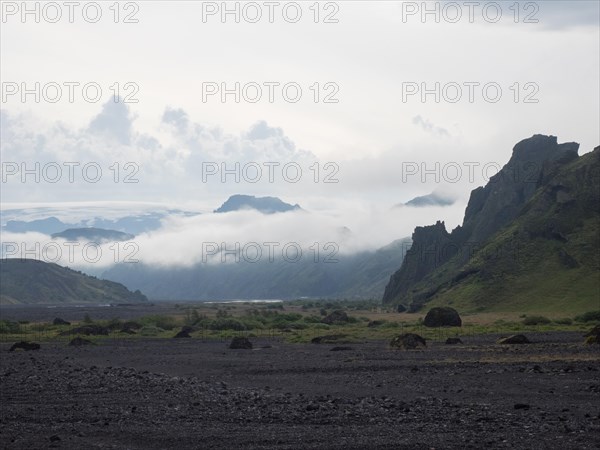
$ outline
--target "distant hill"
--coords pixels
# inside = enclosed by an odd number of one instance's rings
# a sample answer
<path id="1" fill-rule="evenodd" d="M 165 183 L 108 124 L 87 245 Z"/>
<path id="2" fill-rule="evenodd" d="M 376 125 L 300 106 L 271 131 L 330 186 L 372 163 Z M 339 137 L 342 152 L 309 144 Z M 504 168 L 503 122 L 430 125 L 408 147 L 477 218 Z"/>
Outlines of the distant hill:
<path id="1" fill-rule="evenodd" d="M 577 143 L 558 144 L 556 137 L 536 135 L 517 144 L 510 160 L 486 185 L 473 191 L 466 210 L 463 225 L 448 233 L 443 222 L 415 229 L 412 246 L 399 270 L 391 277 L 382 299 L 387 304 L 402 304 L 414 312 L 425 306 L 451 305 L 463 311 L 491 311 L 580 312 L 600 308 L 600 175 L 600 147 L 579 158 Z"/>
<path id="2" fill-rule="evenodd" d="M 109 230 L 91 227 L 89 228 L 73 228 L 65 230 L 61 232 L 52 234 L 51 237 L 54 239 L 61 238 L 70 241 L 86 240 L 92 242 L 101 243 L 108 242 L 132 240 L 135 236 L 134 235 L 114 230 Z"/>
<path id="3" fill-rule="evenodd" d="M 416 197 L 403 204 L 397 205 L 400 206 L 422 207 L 433 206 L 447 206 L 451 205 L 455 203 L 455 199 L 448 195 L 443 195 L 436 192 L 429 193 L 431 194 Z"/>
<path id="4" fill-rule="evenodd" d="M 42 219 L 33 220 L 29 221 L 25 220 L 7 220 L 6 224 L 2 227 L 2 231 L 16 233 L 37 232 L 49 235 L 62 232 L 69 229 L 88 228 L 97 228 L 110 230 L 114 230 L 133 235 L 155 230 L 162 226 L 162 220 L 170 215 L 178 215 L 190 217 L 199 213 L 177 210 L 168 210 L 166 211 L 151 211 L 135 215 L 130 215 L 112 219 L 108 219 L 100 217 L 95 217 L 77 222 L 73 223 L 64 222 L 53 216 Z M 2 213 L 4 215 L 20 217 L 20 210 L 9 210 Z"/>
<path id="5" fill-rule="evenodd" d="M 49 304 L 72 303 L 133 303 L 146 302 L 147 298 L 140 291 L 132 292 L 121 284 L 88 276 L 82 273 L 55 264 L 29 259 L 0 259 L 0 304 Z"/>
<path id="6" fill-rule="evenodd" d="M 326 263 L 322 254 L 318 262 L 314 262 L 312 255 L 307 255 L 297 262 L 276 261 L 270 262 L 266 257 L 255 263 L 242 260 L 238 263 L 232 262 L 225 264 L 199 264 L 189 268 L 171 267 L 153 267 L 142 264 L 122 264 L 114 266 L 103 273 L 103 277 L 123 283 L 131 289 L 139 289 L 146 293 L 151 300 L 214 300 L 237 299 L 292 299 L 302 297 L 341 298 L 357 299 L 372 298 L 380 298 L 390 276 L 401 263 L 405 252 L 410 246 L 410 239 L 402 239 L 394 242 L 376 251 L 366 251 L 349 255 L 334 255 L 338 262 Z"/>
<path id="7" fill-rule="evenodd" d="M 266 214 L 270 214 L 302 209 L 298 204 L 292 205 L 284 202 L 276 197 L 258 197 L 247 195 L 231 195 L 225 203 L 213 212 L 218 213 L 223 213 L 248 209 L 253 209 Z"/>

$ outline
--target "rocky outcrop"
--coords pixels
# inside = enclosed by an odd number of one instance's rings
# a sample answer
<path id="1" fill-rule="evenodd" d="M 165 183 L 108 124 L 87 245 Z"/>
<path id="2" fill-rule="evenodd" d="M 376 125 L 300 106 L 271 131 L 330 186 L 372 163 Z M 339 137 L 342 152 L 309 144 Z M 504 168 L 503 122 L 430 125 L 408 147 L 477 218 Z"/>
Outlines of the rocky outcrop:
<path id="1" fill-rule="evenodd" d="M 583 213 L 574 206 L 582 196 L 573 185 L 573 173 L 558 177 L 565 166 L 581 172 L 580 179 L 593 178 L 591 157 L 586 159 L 587 164 L 574 169 L 572 165 L 582 159 L 578 157 L 579 143 L 558 144 L 556 136 L 535 135 L 516 144 L 509 161 L 498 173 L 491 177 L 485 187 L 480 187 L 472 191 L 465 213 L 463 223 L 449 233 L 441 221 L 434 225 L 416 228 L 413 234 L 413 244 L 398 271 L 391 276 L 383 297 L 383 304 L 401 304 L 411 312 L 419 310 L 424 304 L 453 286 L 475 277 L 483 280 L 500 279 L 500 274 L 470 267 L 469 264 L 497 233 L 534 208 L 546 213 L 550 209 L 564 212 L 558 221 L 539 220 L 539 225 L 532 218 L 523 229 L 529 238 L 540 236 L 564 244 L 567 235 L 579 223 L 572 218 Z M 564 250 L 554 250 L 555 258 L 559 258 L 564 269 L 578 268 L 580 264 L 577 257 Z M 506 254 L 515 250 L 511 248 L 503 249 Z"/>
<path id="2" fill-rule="evenodd" d="M 349 319 L 347 314 L 345 311 L 341 310 L 335 310 L 328 315 L 324 318 L 322 319 L 322 323 L 330 325 L 347 323 Z"/>
<path id="3" fill-rule="evenodd" d="M 244 337 L 234 337 L 231 342 L 229 346 L 230 349 L 250 349 L 254 348 L 252 343 L 248 338 Z"/>

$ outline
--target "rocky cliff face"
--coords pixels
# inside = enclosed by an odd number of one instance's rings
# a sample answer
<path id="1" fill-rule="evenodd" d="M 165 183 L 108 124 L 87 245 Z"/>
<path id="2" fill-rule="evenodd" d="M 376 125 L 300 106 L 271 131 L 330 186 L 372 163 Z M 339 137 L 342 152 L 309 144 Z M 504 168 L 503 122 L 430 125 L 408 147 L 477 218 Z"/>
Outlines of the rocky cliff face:
<path id="1" fill-rule="evenodd" d="M 413 248 L 408 252 L 400 269 L 392 275 L 385 291 L 383 302 L 408 306 L 412 310 L 417 310 L 426 302 L 434 298 L 439 290 L 482 270 L 469 268 L 468 264 L 478 250 L 484 247 L 494 235 L 517 219 L 537 192 L 551 180 L 557 184 L 552 190 L 553 200 L 567 204 L 572 200 L 573 192 L 554 178 L 558 170 L 578 158 L 579 143 L 558 144 L 555 136 L 536 135 L 515 145 L 510 160 L 487 184 L 472 191 L 462 225 L 448 233 L 442 221 L 428 227 L 417 227 L 413 236 Z M 561 235 L 560 227 L 550 225 L 534 232 Z"/>

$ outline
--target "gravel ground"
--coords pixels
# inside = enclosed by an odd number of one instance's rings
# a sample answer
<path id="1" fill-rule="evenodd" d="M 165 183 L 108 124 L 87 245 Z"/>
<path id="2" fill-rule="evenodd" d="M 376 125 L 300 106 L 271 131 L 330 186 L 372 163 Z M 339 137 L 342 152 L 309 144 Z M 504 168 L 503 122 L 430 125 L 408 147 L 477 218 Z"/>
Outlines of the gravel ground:
<path id="1" fill-rule="evenodd" d="M 351 350 L 331 351 L 334 345 L 294 344 L 255 340 L 254 350 L 229 350 L 225 343 L 203 342 L 197 339 L 158 339 L 104 340 L 100 345 L 75 348 L 58 342 L 42 344 L 41 350 L 8 352 L 9 344 L 0 344 L 0 441 L 2 448 L 119 448 L 142 449 L 165 448 L 334 448 L 347 449 L 384 448 L 405 449 L 457 448 L 600 449 L 600 348 L 582 345 L 581 333 L 528 334 L 533 344 L 505 347 L 494 344 L 496 336 L 465 338 L 464 345 L 454 346 L 432 343 L 424 350 L 404 352 L 390 350 L 384 341 L 350 345 Z"/>

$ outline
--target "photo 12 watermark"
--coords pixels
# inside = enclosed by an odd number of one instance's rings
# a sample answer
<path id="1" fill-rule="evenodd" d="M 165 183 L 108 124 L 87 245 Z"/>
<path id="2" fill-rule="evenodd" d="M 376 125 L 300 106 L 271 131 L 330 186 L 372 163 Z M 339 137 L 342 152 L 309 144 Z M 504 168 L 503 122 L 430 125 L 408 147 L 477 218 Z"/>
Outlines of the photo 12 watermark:
<path id="1" fill-rule="evenodd" d="M 59 23 L 87 23 L 94 24 L 105 21 L 127 24 L 139 24 L 140 3 L 128 1 L 123 2 L 119 1 L 109 2 L 110 1 L 92 2 L 66 1 L 59 2 L 53 1 L 0 1 L 2 23 L 48 23 L 52 24 Z"/>
<path id="2" fill-rule="evenodd" d="M 105 180 L 109 180 L 115 183 L 139 183 L 137 176 L 140 170 L 139 164 L 135 162 L 116 162 L 109 164 L 101 164 L 97 162 L 48 162 L 44 163 L 34 162 L 3 161 L 0 165 L 2 184 L 11 183 L 44 183 L 55 184 L 60 182 L 75 183 L 81 182 L 94 184 Z"/>
<path id="3" fill-rule="evenodd" d="M 105 241 L 100 242 L 88 241 L 70 241 L 59 239 L 46 242 L 5 241 L 1 242 L 0 254 L 3 259 L 34 259 L 48 263 L 63 264 L 97 264 L 101 262 L 117 264 L 122 263 L 138 263 L 139 245 L 134 241 L 117 241 L 113 242 Z"/>
<path id="4" fill-rule="evenodd" d="M 423 23 L 481 23 L 494 24 L 502 22 L 507 22 L 529 24 L 539 24 L 540 3 L 528 1 L 512 1 L 490 2 L 467 1 L 463 2 L 447 1 L 428 1 L 414 2 L 402 1 L 401 6 L 402 23 L 418 22 Z"/>
<path id="5" fill-rule="evenodd" d="M 296 24 L 302 22 L 308 22 L 326 24 L 339 24 L 340 3 L 328 1 L 303 2 L 288 2 L 268 1 L 264 2 L 244 1 L 210 2 L 201 2 L 201 20 L 203 24 L 210 23 L 247 23 L 251 24 L 262 23 L 283 23 Z"/>
<path id="6" fill-rule="evenodd" d="M 483 83 L 476 81 L 466 81 L 458 82 L 452 81 L 443 83 L 439 82 L 422 82 L 408 81 L 401 84 L 403 103 L 413 102 L 428 103 L 471 103 L 482 102 L 494 104 L 500 102 L 504 96 L 515 103 L 538 104 L 539 100 L 538 96 L 540 89 L 538 84 L 530 81 L 524 82 L 516 82 L 504 85 L 498 82 L 490 81 Z"/>
<path id="7" fill-rule="evenodd" d="M 281 82 L 277 81 L 265 81 L 259 82 L 255 81 L 241 82 L 221 82 L 207 81 L 201 83 L 201 103 L 215 102 L 220 103 L 274 103 L 278 102 L 297 103 L 303 100 L 318 103 L 334 104 L 339 103 L 339 96 L 340 88 L 337 83 L 330 81 L 323 82 L 301 83 L 294 81 Z"/>
<path id="8" fill-rule="evenodd" d="M 473 161 L 453 162 L 430 162 L 402 161 L 400 169 L 402 183 L 418 181 L 422 183 L 433 182 L 438 183 L 457 183 L 466 179 L 470 183 L 475 183 L 480 176 L 486 183 L 496 183 L 506 179 L 516 183 L 538 183 L 542 167 L 537 161 L 523 161 L 518 164 L 502 165 L 497 162 L 477 162 Z"/>
<path id="9" fill-rule="evenodd" d="M 140 90 L 139 85 L 133 81 L 102 83 L 94 81 L 81 82 L 77 81 L 70 81 L 28 82 L 4 81 L 0 84 L 1 90 L 1 100 L 3 104 L 12 102 L 29 103 L 57 103 L 63 101 L 70 103 L 80 102 L 91 103 L 96 103 L 105 98 L 105 93 L 110 92 L 115 103 L 125 103 L 134 104 L 139 102 L 138 94 Z"/>
<path id="10" fill-rule="evenodd" d="M 201 177 L 202 183 L 216 182 L 221 183 L 246 183 L 255 184 L 261 182 L 266 182 L 271 184 L 282 182 L 295 184 L 305 180 L 315 183 L 332 184 L 339 183 L 338 175 L 340 168 L 337 162 L 315 162 L 309 165 L 301 164 L 297 162 L 276 162 L 272 161 L 254 162 L 224 162 L 206 161 L 201 163 Z"/>
<path id="11" fill-rule="evenodd" d="M 297 242 L 265 242 L 234 242 L 230 243 L 224 242 L 201 242 L 201 257 L 202 263 L 253 263 L 264 262 L 273 263 L 282 261 L 288 263 L 297 263 L 304 261 L 329 264 L 338 262 L 339 245 L 334 242 L 319 243 L 315 242 L 305 248 Z"/>

